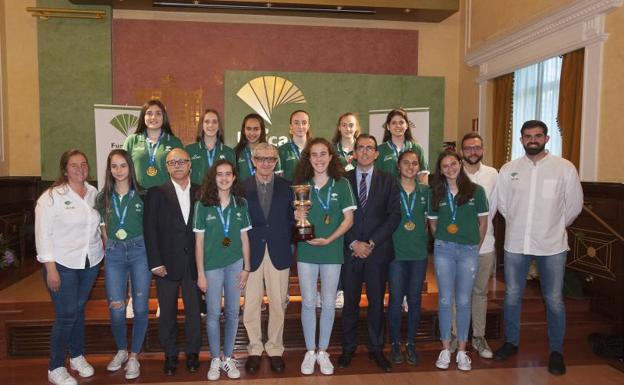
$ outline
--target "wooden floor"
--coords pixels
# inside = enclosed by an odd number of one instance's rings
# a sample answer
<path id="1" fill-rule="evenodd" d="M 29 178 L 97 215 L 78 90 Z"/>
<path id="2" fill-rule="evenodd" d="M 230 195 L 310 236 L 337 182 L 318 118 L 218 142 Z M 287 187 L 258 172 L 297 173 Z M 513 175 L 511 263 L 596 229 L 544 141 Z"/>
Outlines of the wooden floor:
<path id="1" fill-rule="evenodd" d="M 624 365 L 619 361 L 602 359 L 592 354 L 586 338 L 592 332 L 610 333 L 609 321 L 588 311 L 587 300 L 566 300 L 568 323 L 564 352 L 569 374 L 562 377 L 551 376 L 546 370 L 548 350 L 544 310 L 537 282 L 529 282 L 523 303 L 522 332 L 519 355 L 503 363 L 479 358 L 476 353 L 472 353 L 473 369 L 470 373 L 458 372 L 453 364 L 448 371 L 439 371 L 433 366 L 441 345 L 437 342 L 418 343 L 417 348 L 423 361 L 419 366 L 395 365 L 391 374 L 380 373 L 376 366 L 368 359 L 364 347 L 359 350 L 350 367 L 346 369 L 336 369 L 335 376 L 324 376 L 318 373 L 311 376 L 301 376 L 299 368 L 305 351 L 298 349 L 289 349 L 285 352 L 286 372 L 276 376 L 271 372 L 267 360 L 263 361 L 260 372 L 253 376 L 246 375 L 241 367 L 242 377 L 237 383 L 244 384 L 283 384 L 294 385 L 325 384 L 329 385 L 372 384 L 472 384 L 479 385 L 580 384 L 597 385 L 624 384 Z M 116 373 L 107 373 L 105 366 L 111 358 L 111 354 L 92 354 L 87 356 L 97 373 L 90 379 L 79 379 L 79 384 L 100 384 L 104 385 L 132 383 L 151 384 L 193 384 L 206 383 L 209 355 L 202 351 L 200 372 L 193 374 L 186 371 L 182 354 L 177 376 L 165 377 L 162 373 L 162 353 L 143 353 L 140 358 L 142 375 L 135 381 L 125 381 L 122 370 Z M 16 306 L 14 300 L 24 301 L 20 306 L 41 306 L 42 301 L 49 301 L 42 284 L 41 276 L 22 274 L 22 279 L 13 279 L 12 284 L 4 285 L 0 293 L 0 318 Z M 47 357 L 31 358 L 9 358 L 0 361 L 0 385 L 29 384 L 46 384 Z M 502 301 L 505 286 L 499 278 L 491 280 L 490 300 L 498 303 Z M 332 362 L 336 361 L 340 353 L 339 346 L 334 346 L 330 351 Z M 429 292 L 436 292 L 435 279 L 429 279 Z M 490 340 L 491 347 L 496 348 L 502 344 L 502 340 Z M 237 352 L 237 359 L 244 365 L 245 354 Z M 0 340 L 6 338 L 4 330 L 0 330 Z M 222 381 L 231 381 L 223 377 Z"/>

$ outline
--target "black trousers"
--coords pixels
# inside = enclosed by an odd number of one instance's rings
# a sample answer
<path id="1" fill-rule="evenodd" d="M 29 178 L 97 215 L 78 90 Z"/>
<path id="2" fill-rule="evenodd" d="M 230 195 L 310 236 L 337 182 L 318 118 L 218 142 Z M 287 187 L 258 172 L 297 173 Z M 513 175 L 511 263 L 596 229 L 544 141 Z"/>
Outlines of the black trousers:
<path id="1" fill-rule="evenodd" d="M 184 351 L 188 354 L 199 353 L 201 344 L 201 325 L 199 305 L 200 298 L 196 280 L 192 278 L 190 270 L 188 268 L 182 279 L 178 281 L 174 281 L 159 277 L 156 277 L 157 296 L 159 301 L 160 310 L 159 327 L 159 339 L 166 356 L 178 356 L 178 351 L 177 340 L 178 288 L 181 287 L 185 318 L 185 336 L 186 342 Z"/>
<path id="2" fill-rule="evenodd" d="M 354 351 L 357 347 L 357 326 L 359 319 L 359 305 L 362 287 L 362 283 L 366 283 L 366 294 L 368 302 L 367 315 L 368 341 L 368 351 L 375 352 L 383 350 L 384 340 L 384 305 L 383 301 L 387 279 L 388 263 L 372 263 L 365 259 L 356 258 L 343 264 L 343 275 L 344 307 L 342 311 L 343 329 L 343 350 L 348 351 Z"/>

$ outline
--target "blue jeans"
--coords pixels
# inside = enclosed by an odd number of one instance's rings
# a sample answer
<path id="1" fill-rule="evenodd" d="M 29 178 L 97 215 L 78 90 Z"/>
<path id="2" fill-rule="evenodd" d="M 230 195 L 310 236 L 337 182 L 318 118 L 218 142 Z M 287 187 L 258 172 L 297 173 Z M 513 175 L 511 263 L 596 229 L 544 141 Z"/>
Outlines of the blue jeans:
<path id="1" fill-rule="evenodd" d="M 456 318 L 458 341 L 467 342 L 471 316 L 471 303 L 473 287 L 479 264 L 478 245 L 468 245 L 439 240 L 434 241 L 434 261 L 436 277 L 439 287 L 438 312 L 441 341 L 447 341 L 451 340 L 452 306 L 455 302 L 457 313 Z"/>
<path id="2" fill-rule="evenodd" d="M 49 371 L 65 365 L 66 351 L 68 347 L 71 359 L 85 354 L 84 347 L 84 311 L 86 302 L 99 272 L 99 265 L 82 269 L 74 269 L 65 267 L 57 263 L 56 267 L 60 277 L 61 284 L 59 290 L 55 292 L 48 290 L 52 300 L 55 312 L 55 319 L 51 334 Z M 44 282 L 47 282 L 47 272 L 44 266 L 43 270 Z"/>
<path id="3" fill-rule="evenodd" d="M 389 288 L 390 294 L 388 312 L 391 344 L 400 344 L 401 332 L 402 304 L 404 296 L 407 296 L 408 310 L 407 335 L 406 344 L 414 344 L 420 320 L 421 308 L 421 294 L 428 262 L 426 258 L 422 260 L 406 261 L 392 261 L 389 266 Z"/>
<path id="4" fill-rule="evenodd" d="M 221 303 L 222 293 L 224 293 L 224 308 L 225 324 L 223 348 L 224 357 L 232 357 L 239 320 L 241 290 L 239 286 L 240 279 L 239 278 L 243 268 L 243 258 L 225 267 L 204 271 L 207 282 L 207 289 L 205 297 L 207 308 L 207 319 L 206 319 L 209 348 L 212 358 L 220 358 L 220 323 Z"/>
<path id="5" fill-rule="evenodd" d="M 105 274 L 105 283 L 111 321 L 112 330 L 118 350 L 127 350 L 126 297 L 129 278 L 132 285 L 131 295 L 134 312 L 131 352 L 136 353 L 140 352 L 146 333 L 148 325 L 148 307 L 150 284 L 152 274 L 148 267 L 146 252 L 143 235 L 126 241 L 108 240 L 106 247 Z"/>
<path id="6" fill-rule="evenodd" d="M 335 316 L 335 309 L 336 293 L 341 271 L 342 264 L 320 264 L 297 262 L 297 268 L 302 299 L 302 309 L 301 316 L 305 342 L 307 351 L 316 350 L 316 303 L 317 281 L 320 274 L 321 284 L 320 291 L 321 297 L 321 312 L 319 324 L 319 338 L 318 349 L 324 351 L 328 348 Z"/>
<path id="7" fill-rule="evenodd" d="M 540 284 L 542 295 L 546 303 L 547 315 L 547 323 L 550 351 L 562 352 L 565 333 L 566 321 L 565 305 L 563 299 L 563 286 L 567 251 L 558 254 L 547 256 L 538 256 L 512 253 L 505 250 L 504 255 L 505 281 L 506 287 L 504 305 L 504 329 L 506 341 L 518 346 L 520 336 L 520 322 L 522 301 L 529 265 L 534 258 L 538 264 Z"/>

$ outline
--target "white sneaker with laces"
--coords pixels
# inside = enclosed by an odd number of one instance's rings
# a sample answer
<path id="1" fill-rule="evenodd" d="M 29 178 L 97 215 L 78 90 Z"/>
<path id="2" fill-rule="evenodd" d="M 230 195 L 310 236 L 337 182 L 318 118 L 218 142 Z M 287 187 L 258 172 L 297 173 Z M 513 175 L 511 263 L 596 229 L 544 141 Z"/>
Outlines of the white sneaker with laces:
<path id="1" fill-rule="evenodd" d="M 89 364 L 84 356 L 82 355 L 70 359 L 70 365 L 71 369 L 78 371 L 80 377 L 90 377 L 94 375 L 94 368 Z"/>
<path id="2" fill-rule="evenodd" d="M 77 385 L 76 379 L 70 375 L 65 367 L 59 367 L 51 371 L 48 370 L 48 381 L 55 385 Z"/>
<path id="3" fill-rule="evenodd" d="M 436 361 L 435 366 L 440 369 L 448 369 L 451 359 L 451 352 L 447 349 L 443 349 L 440 353 Z"/>
<path id="4" fill-rule="evenodd" d="M 471 369 L 471 360 L 470 358 L 465 351 L 458 351 L 456 358 L 457 367 L 459 370 L 466 371 L 470 371 Z"/>
<path id="5" fill-rule="evenodd" d="M 318 363 L 321 373 L 325 375 L 332 375 L 334 372 L 334 367 L 329 358 L 330 355 L 325 351 L 319 351 L 316 356 L 316 362 Z"/>
<path id="6" fill-rule="evenodd" d="M 314 369 L 316 360 L 316 355 L 315 351 L 312 350 L 305 353 L 304 359 L 301 365 L 301 373 L 305 375 L 310 375 L 314 373 Z"/>
<path id="7" fill-rule="evenodd" d="M 238 361 L 230 357 L 225 357 L 225 358 L 221 363 L 221 369 L 223 369 L 226 373 L 229 379 L 236 379 L 240 378 L 240 372 L 238 368 L 237 369 Z"/>
<path id="8" fill-rule="evenodd" d="M 119 350 L 107 366 L 107 370 L 113 372 L 119 370 L 122 366 L 128 359 L 128 352 L 125 350 Z"/>
<path id="9" fill-rule="evenodd" d="M 337 309 L 342 309 L 344 306 L 344 294 L 343 290 L 338 290 L 340 291 L 337 291 L 335 307 Z"/>
<path id="10" fill-rule="evenodd" d="M 140 365 L 138 360 L 136 357 L 132 357 L 130 358 L 129 358 L 125 367 L 125 378 L 129 380 L 134 379 L 139 377 L 140 373 Z"/>
<path id="11" fill-rule="evenodd" d="M 475 337 L 473 336 L 472 340 L 472 344 L 473 348 L 477 351 L 480 357 L 488 359 L 493 358 L 493 353 L 485 338 L 481 336 L 479 337 Z"/>
<path id="12" fill-rule="evenodd" d="M 212 358 L 209 370 L 207 374 L 207 379 L 213 381 L 219 380 L 220 376 L 221 360 L 218 358 Z"/>

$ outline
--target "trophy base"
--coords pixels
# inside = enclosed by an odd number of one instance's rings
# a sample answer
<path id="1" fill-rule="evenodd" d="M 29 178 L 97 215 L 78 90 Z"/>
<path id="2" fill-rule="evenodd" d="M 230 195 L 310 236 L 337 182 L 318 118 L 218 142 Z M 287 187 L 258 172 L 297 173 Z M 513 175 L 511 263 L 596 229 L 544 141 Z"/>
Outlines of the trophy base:
<path id="1" fill-rule="evenodd" d="M 299 227 L 294 227 L 293 230 L 293 237 L 295 241 L 295 242 L 304 241 L 310 240 L 315 238 L 314 229 L 314 225 L 309 225 L 311 226 Z"/>

